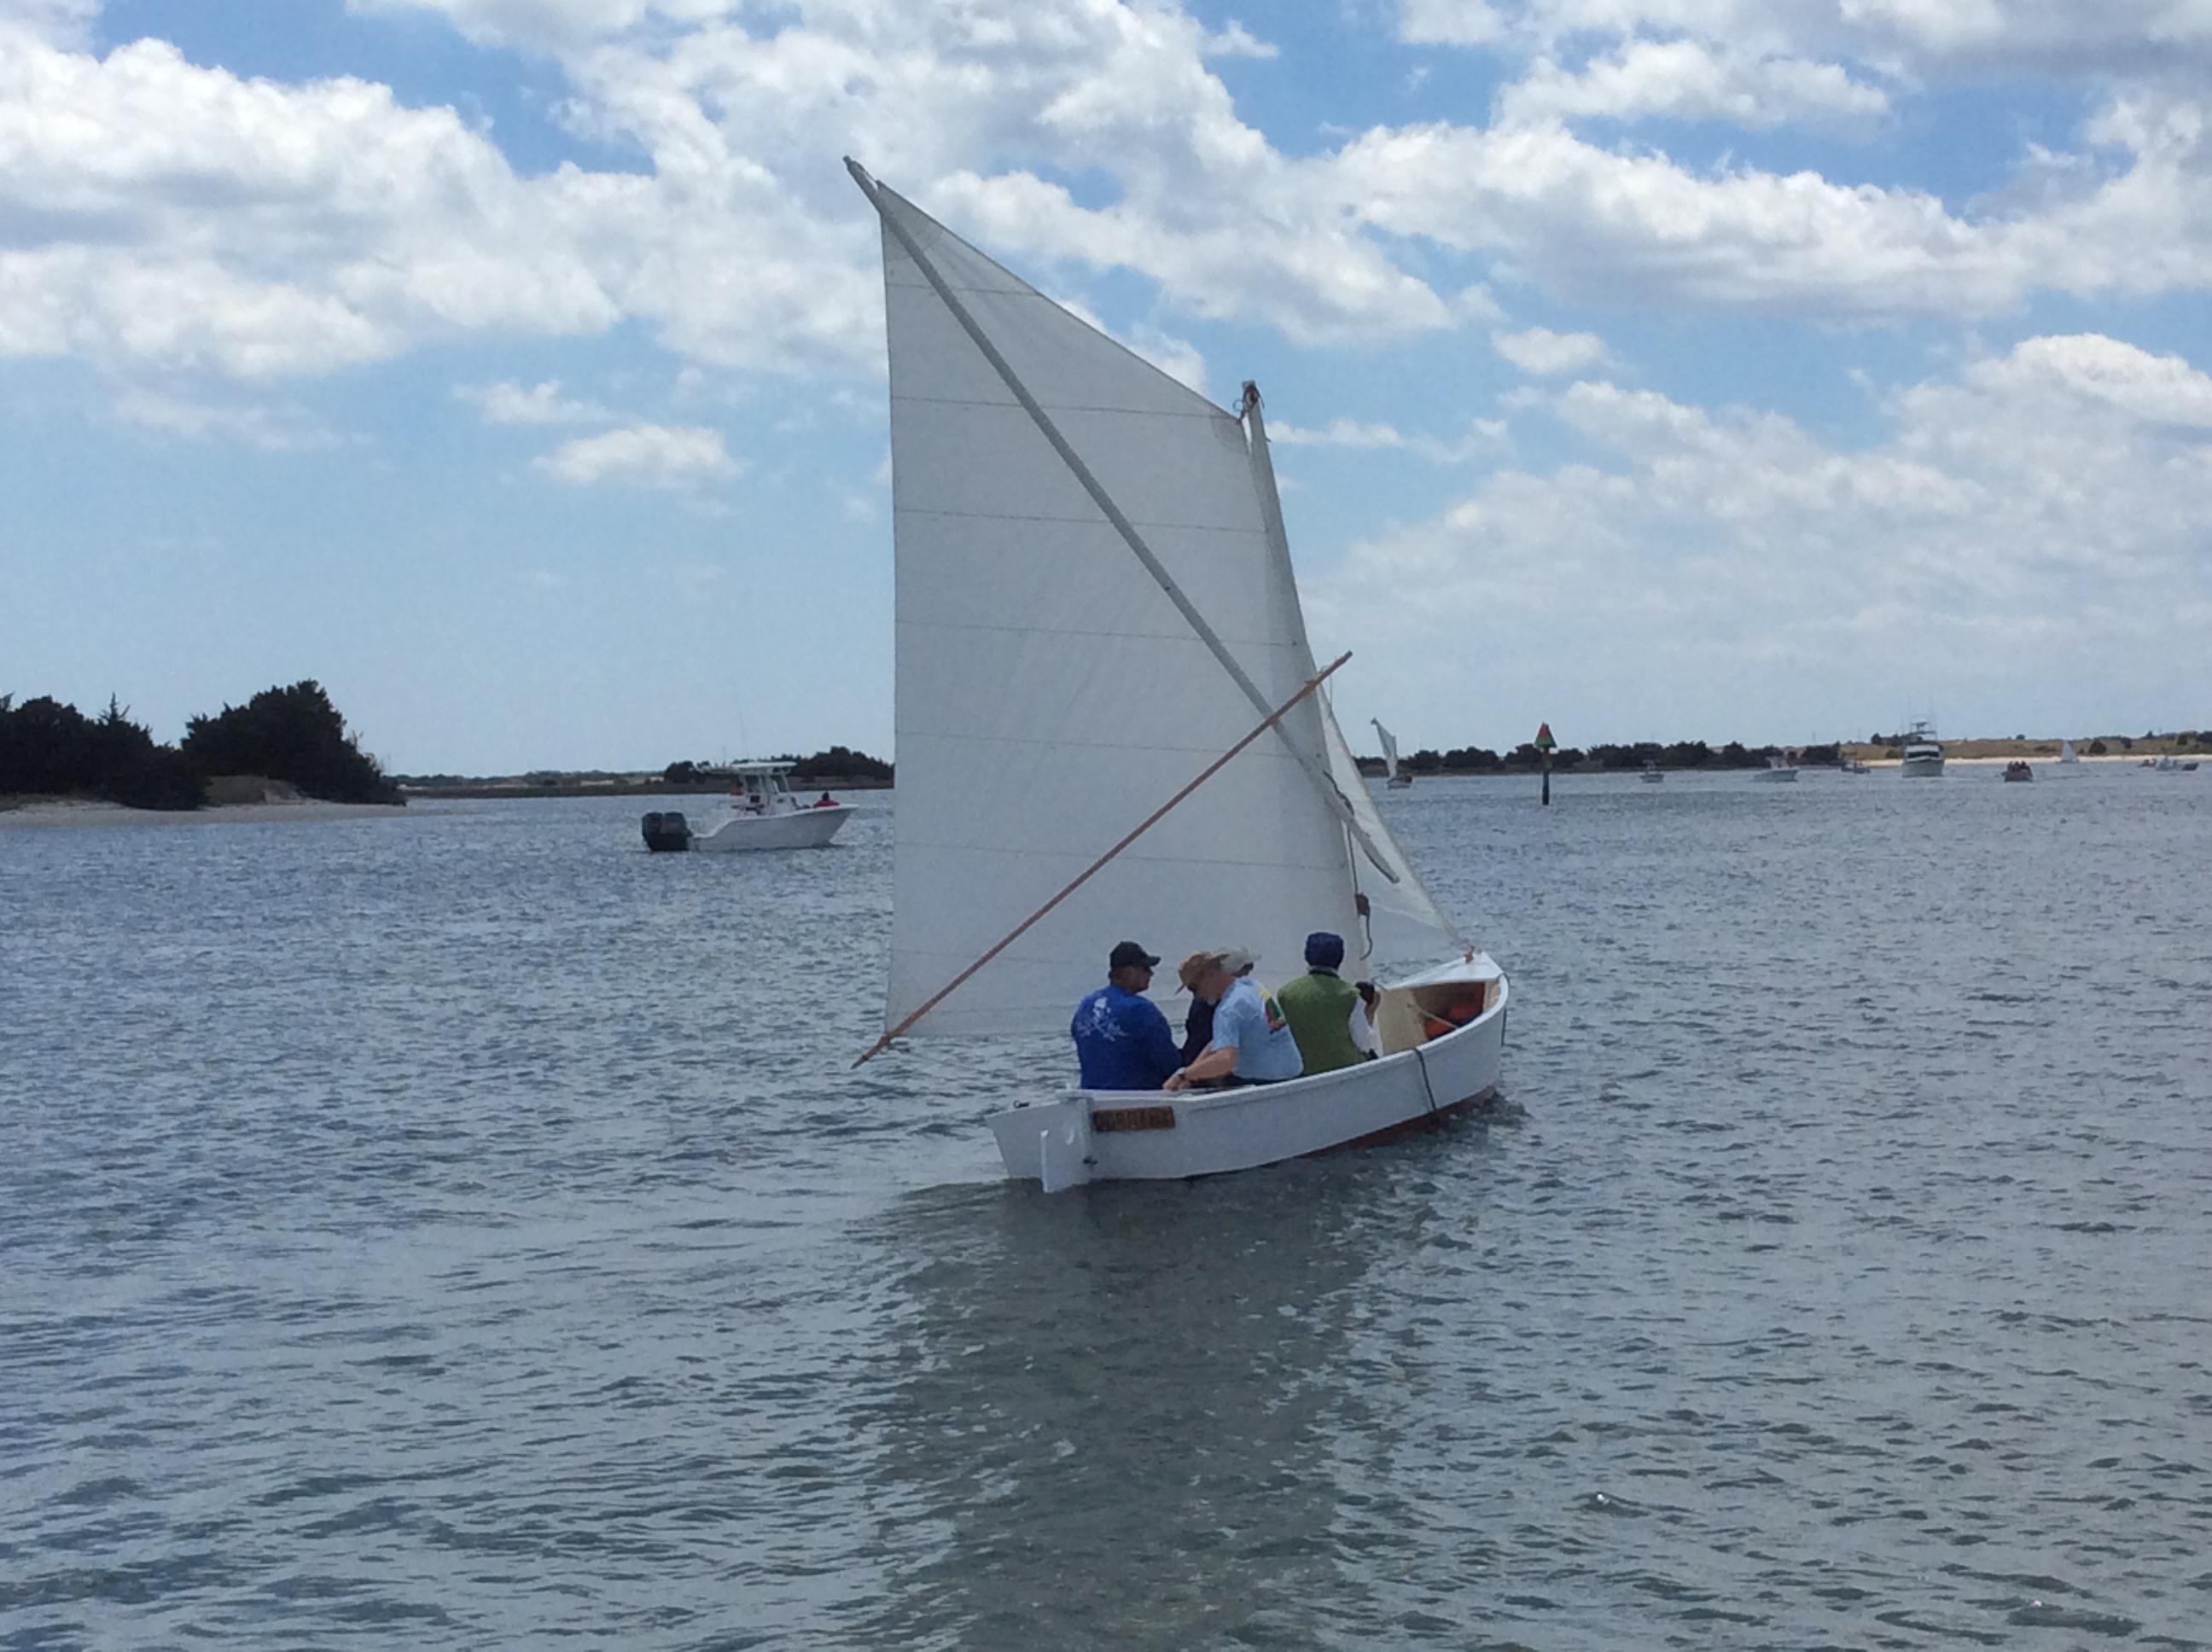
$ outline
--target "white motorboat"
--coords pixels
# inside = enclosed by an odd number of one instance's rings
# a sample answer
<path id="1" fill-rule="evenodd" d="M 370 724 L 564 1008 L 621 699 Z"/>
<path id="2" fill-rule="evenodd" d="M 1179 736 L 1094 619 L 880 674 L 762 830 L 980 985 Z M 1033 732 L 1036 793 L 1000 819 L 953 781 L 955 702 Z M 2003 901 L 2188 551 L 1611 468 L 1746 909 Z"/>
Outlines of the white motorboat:
<path id="1" fill-rule="evenodd" d="M 1397 744 L 1394 736 L 1376 720 L 1370 720 L 1382 745 L 1386 768 L 1386 786 L 1389 788 L 1408 788 L 1413 783 L 1411 775 L 1401 772 Z"/>
<path id="2" fill-rule="evenodd" d="M 1758 781 L 1774 783 L 1795 783 L 1799 778 L 1799 768 L 1778 754 L 1770 754 L 1766 759 L 1766 768 L 1754 773 L 1753 779 Z"/>
<path id="3" fill-rule="evenodd" d="M 1229 1090 L 1096 1092 L 1040 1084 L 989 1114 L 1006 1173 L 1055 1189 L 1101 1180 L 1177 1178 L 1242 1169 L 1424 1129 L 1492 1094 L 1498 1081 L 1509 986 L 1495 961 L 1462 942 L 1389 835 L 1321 687 L 1293 580 L 1257 391 L 1248 383 L 1235 414 L 1214 405 L 1063 309 L 848 162 L 883 222 L 896 571 L 896 727 L 899 768 L 891 948 L 884 1036 L 1065 1033 L 1075 1002 L 1102 981 L 1108 948 L 1131 935 L 1164 955 L 1236 945 L 1255 952 L 1268 979 L 1298 973 L 1305 933 L 1331 929 L 1349 944 L 1346 969 L 1380 982 L 1379 1059 L 1315 1077 Z"/>
<path id="4" fill-rule="evenodd" d="M 1943 774 L 1944 753 L 1930 721 L 1923 719 L 1915 721 L 1906 733 L 1901 756 L 1900 772 L 1905 777 L 1939 777 Z"/>
<path id="5" fill-rule="evenodd" d="M 1665 775 L 1655 761 L 1646 761 L 1643 765 L 1640 777 L 1643 783 L 1650 784 L 1663 783 Z"/>
<path id="6" fill-rule="evenodd" d="M 829 844 L 853 811 L 851 806 L 828 801 L 829 793 L 813 805 L 805 803 L 791 791 L 787 778 L 793 763 L 782 760 L 726 764 L 708 772 L 729 778 L 729 791 L 723 811 L 691 832 L 689 847 L 698 851 L 726 852 L 811 847 Z"/>

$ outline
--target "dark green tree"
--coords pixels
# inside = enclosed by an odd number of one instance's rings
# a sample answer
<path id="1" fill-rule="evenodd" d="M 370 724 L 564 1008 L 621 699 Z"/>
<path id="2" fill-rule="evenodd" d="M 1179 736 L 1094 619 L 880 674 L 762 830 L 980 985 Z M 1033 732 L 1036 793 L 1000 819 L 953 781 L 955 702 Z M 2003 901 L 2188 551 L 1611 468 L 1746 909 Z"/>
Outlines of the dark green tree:
<path id="1" fill-rule="evenodd" d="M 894 765 L 840 744 L 796 761 L 789 779 L 797 784 L 809 784 L 825 779 L 891 780 L 894 776 Z"/>
<path id="2" fill-rule="evenodd" d="M 180 748 L 183 756 L 204 774 L 257 774 L 290 782 L 307 795 L 332 801 L 380 803 L 401 802 L 397 787 L 345 732 L 343 720 L 319 683 L 309 678 L 287 688 L 273 687 L 256 695 L 245 707 L 226 707 L 217 716 L 191 718 Z"/>
<path id="3" fill-rule="evenodd" d="M 87 719 L 73 707 L 43 695 L 15 708 L 11 696 L 0 696 L 0 793 L 93 795 L 139 808 L 188 810 L 200 807 L 204 793 L 204 778 L 175 750 L 155 743 L 147 729 L 133 722 L 114 696 L 100 719 Z"/>

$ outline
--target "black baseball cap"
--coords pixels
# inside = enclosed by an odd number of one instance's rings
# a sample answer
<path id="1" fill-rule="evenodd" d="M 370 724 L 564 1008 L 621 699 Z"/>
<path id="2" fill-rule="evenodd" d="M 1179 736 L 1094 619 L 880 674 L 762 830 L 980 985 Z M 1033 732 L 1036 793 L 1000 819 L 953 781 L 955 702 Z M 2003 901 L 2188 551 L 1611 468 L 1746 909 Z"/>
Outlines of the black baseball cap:
<path id="1" fill-rule="evenodd" d="M 1149 953 L 1138 943 L 1125 940 L 1116 944 L 1109 956 L 1109 969 L 1118 969 L 1133 967 L 1154 968 L 1161 962 L 1158 957 Z"/>

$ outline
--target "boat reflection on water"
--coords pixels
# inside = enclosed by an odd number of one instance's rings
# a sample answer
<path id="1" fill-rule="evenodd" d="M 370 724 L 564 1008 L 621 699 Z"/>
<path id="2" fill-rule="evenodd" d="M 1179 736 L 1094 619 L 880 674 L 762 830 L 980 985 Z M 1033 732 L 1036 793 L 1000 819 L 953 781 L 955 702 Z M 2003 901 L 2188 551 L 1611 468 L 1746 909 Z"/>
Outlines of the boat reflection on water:
<path id="1" fill-rule="evenodd" d="M 894 1584 L 876 1622 L 854 1627 L 857 1643 L 1030 1647 L 1191 1645 L 1302 1638 L 1317 1619 L 1374 1608 L 1353 1569 L 1340 1566 L 1331 1528 L 1357 1497 L 1335 1442 L 1370 1430 L 1393 1400 L 1352 1347 L 1368 1293 L 1359 1288 L 1379 1255 L 1419 1249 L 1432 1212 L 1404 1154 L 1464 1156 L 1469 1143 L 1456 1131 L 1417 1148 L 1297 1163 L 1195 1184 L 1121 1184 L 1055 1199 L 1027 1184 L 940 1188 L 909 1196 L 868 1236 L 892 1270 L 884 1303 L 896 1327 L 882 1391 L 864 1407 Z"/>

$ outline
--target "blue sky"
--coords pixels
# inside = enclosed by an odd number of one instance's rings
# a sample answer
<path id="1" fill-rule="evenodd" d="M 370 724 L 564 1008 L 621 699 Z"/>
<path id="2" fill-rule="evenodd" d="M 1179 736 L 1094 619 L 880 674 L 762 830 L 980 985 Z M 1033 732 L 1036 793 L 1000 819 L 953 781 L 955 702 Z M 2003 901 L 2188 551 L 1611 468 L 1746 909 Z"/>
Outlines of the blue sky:
<path id="1" fill-rule="evenodd" d="M 872 215 L 841 167 L 844 154 L 1218 401 L 1261 384 L 1316 651 L 1354 650 L 1336 697 L 1348 729 L 1379 715 L 1408 745 L 1514 744 L 1548 717 L 1564 741 L 1856 737 L 1928 712 L 1953 733 L 2089 733 L 2212 725 L 2211 5 L 2202 0 L 1384 0 L 1255 9 L 1066 0 L 0 0 L 0 692 L 125 703 L 161 737 L 276 682 L 321 679 L 370 750 L 400 773 L 616 767 L 845 744 L 890 750 L 890 566 L 879 274 Z"/>

